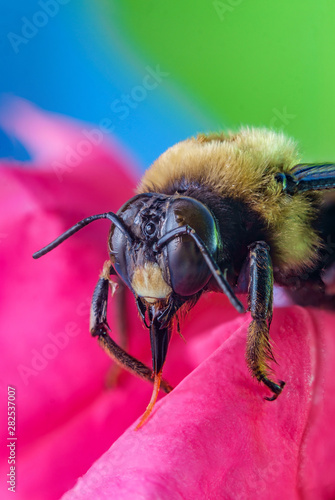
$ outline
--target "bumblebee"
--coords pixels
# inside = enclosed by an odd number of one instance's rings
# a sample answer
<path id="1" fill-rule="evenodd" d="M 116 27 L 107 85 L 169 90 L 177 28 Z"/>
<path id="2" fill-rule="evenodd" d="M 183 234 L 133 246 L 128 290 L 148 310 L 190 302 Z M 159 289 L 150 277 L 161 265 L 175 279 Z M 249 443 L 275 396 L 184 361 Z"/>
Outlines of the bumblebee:
<path id="1" fill-rule="evenodd" d="M 295 143 L 282 134 L 263 129 L 243 129 L 238 133 L 224 133 L 202 134 L 178 143 L 162 154 L 144 174 L 135 196 L 125 203 L 116 214 L 111 212 L 92 216 L 81 221 L 32 257 L 39 258 L 91 222 L 104 217 L 112 223 L 108 239 L 109 256 L 95 289 L 92 302 L 90 332 L 111 357 L 128 370 L 154 383 L 153 395 L 138 427 L 149 417 L 160 388 L 169 393 L 171 386 L 161 378 L 174 321 L 182 310 L 190 309 L 205 291 L 223 292 L 238 312 L 250 311 L 251 317 L 247 338 L 246 361 L 252 375 L 270 390 L 269 402 L 275 400 L 282 391 L 285 382 L 272 380 L 268 361 L 273 359 L 269 335 L 273 309 L 273 283 L 287 287 L 296 302 L 335 306 L 334 290 L 330 291 L 329 284 L 335 270 L 335 254 L 331 246 L 335 239 L 335 179 L 335 164 L 301 164 Z M 108 296 L 112 275 L 117 275 L 133 293 L 142 322 L 149 329 L 152 354 L 152 370 L 129 354 L 112 339 L 106 317 Z M 246 310 L 239 298 L 238 294 L 248 294 L 248 304 Z"/>

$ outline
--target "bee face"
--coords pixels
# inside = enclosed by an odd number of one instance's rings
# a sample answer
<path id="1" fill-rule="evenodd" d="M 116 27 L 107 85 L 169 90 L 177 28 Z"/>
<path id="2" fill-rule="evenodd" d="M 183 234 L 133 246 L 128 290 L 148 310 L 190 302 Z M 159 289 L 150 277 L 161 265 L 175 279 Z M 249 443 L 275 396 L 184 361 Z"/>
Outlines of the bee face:
<path id="1" fill-rule="evenodd" d="M 179 227 L 188 226 L 195 230 L 205 244 L 211 255 L 216 256 L 218 249 L 218 234 L 215 221 L 211 213 L 207 207 L 195 199 L 178 195 L 171 196 L 152 194 L 141 194 L 131 199 L 118 211 L 117 215 L 124 223 L 132 237 L 133 241 L 129 241 L 121 230 L 114 225 L 111 230 L 109 240 L 109 250 L 115 270 L 125 283 L 139 296 L 150 302 L 161 299 L 167 299 L 172 292 L 182 296 L 191 296 L 203 288 L 209 280 L 211 275 L 210 271 L 193 239 L 187 234 L 174 237 L 164 245 L 162 249 L 158 251 L 157 246 L 161 238 L 165 237 Z"/>

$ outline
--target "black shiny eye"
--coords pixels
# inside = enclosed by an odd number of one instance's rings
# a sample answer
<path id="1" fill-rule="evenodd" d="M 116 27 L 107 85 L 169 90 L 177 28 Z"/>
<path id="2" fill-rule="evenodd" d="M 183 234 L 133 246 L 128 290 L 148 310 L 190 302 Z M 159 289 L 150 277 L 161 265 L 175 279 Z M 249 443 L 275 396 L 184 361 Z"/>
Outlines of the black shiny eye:
<path id="1" fill-rule="evenodd" d="M 156 226 L 153 222 L 149 222 L 145 224 L 144 228 L 144 232 L 146 236 L 153 236 L 155 234 L 156 230 Z"/>
<path id="2" fill-rule="evenodd" d="M 128 274 L 128 243 L 122 232 L 116 227 L 112 226 L 109 241 L 109 250 L 111 259 L 115 270 L 127 286 L 131 286 L 130 285 Z"/>
<path id="3" fill-rule="evenodd" d="M 166 279 L 177 294 L 184 296 L 189 296 L 194 294 L 201 290 L 207 283 L 211 277 L 211 273 L 199 249 L 192 238 L 187 235 L 176 238 L 169 242 L 163 250 L 167 264 L 168 272 L 166 275 Z M 218 249 L 218 233 L 214 219 L 211 213 L 205 205 L 194 199 L 186 197 L 177 197 L 169 206 L 167 213 L 164 229 L 164 235 L 177 228 L 186 225 L 190 226 L 194 230 L 204 243 L 212 256 L 215 257 Z"/>

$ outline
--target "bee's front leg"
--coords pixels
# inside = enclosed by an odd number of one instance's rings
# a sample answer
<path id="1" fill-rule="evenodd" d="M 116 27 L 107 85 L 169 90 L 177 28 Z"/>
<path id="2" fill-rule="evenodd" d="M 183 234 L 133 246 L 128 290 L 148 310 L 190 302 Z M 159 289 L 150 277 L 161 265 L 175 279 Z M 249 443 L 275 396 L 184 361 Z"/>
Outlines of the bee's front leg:
<path id="1" fill-rule="evenodd" d="M 122 367 L 135 374 L 153 383 L 154 381 L 152 370 L 144 364 L 129 354 L 116 343 L 111 337 L 109 333 L 110 329 L 107 322 L 107 308 L 109 285 L 109 274 L 112 272 L 106 273 L 106 263 L 103 271 L 95 289 L 91 305 L 90 330 L 92 336 L 97 337 L 100 345 L 112 359 Z M 160 388 L 167 393 L 173 389 L 167 382 L 162 380 Z"/>
<path id="2" fill-rule="evenodd" d="M 273 272 L 269 246 L 264 241 L 256 242 L 249 246 L 250 252 L 250 275 L 248 293 L 249 308 L 252 318 L 248 331 L 247 351 L 246 353 L 247 363 L 252 373 L 258 380 L 262 382 L 272 391 L 274 395 L 265 399 L 272 401 L 276 399 L 281 392 L 285 384 L 282 380 L 277 384 L 268 377 L 269 367 L 266 360 L 274 360 L 269 339 L 269 329 L 272 318 L 273 296 Z"/>

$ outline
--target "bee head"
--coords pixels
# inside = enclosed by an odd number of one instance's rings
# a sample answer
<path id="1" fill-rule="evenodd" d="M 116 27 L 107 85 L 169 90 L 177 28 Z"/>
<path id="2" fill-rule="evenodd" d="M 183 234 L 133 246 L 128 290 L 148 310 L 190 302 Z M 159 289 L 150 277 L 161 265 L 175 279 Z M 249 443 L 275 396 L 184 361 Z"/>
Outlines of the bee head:
<path id="1" fill-rule="evenodd" d="M 117 226 L 112 226 L 109 237 L 109 249 L 112 263 L 117 273 L 127 285 L 139 296 L 150 302 L 161 299 L 166 299 L 172 292 L 184 297 L 189 297 L 200 291 L 208 282 L 211 276 L 211 272 L 198 246 L 190 234 L 182 234 L 175 231 L 180 228 L 189 227 L 197 234 L 213 258 L 216 258 L 219 246 L 219 241 L 216 223 L 212 214 L 206 206 L 192 198 L 178 195 L 170 196 L 149 193 L 136 196 L 123 205 L 117 214 L 131 236 L 132 240 Z"/>

